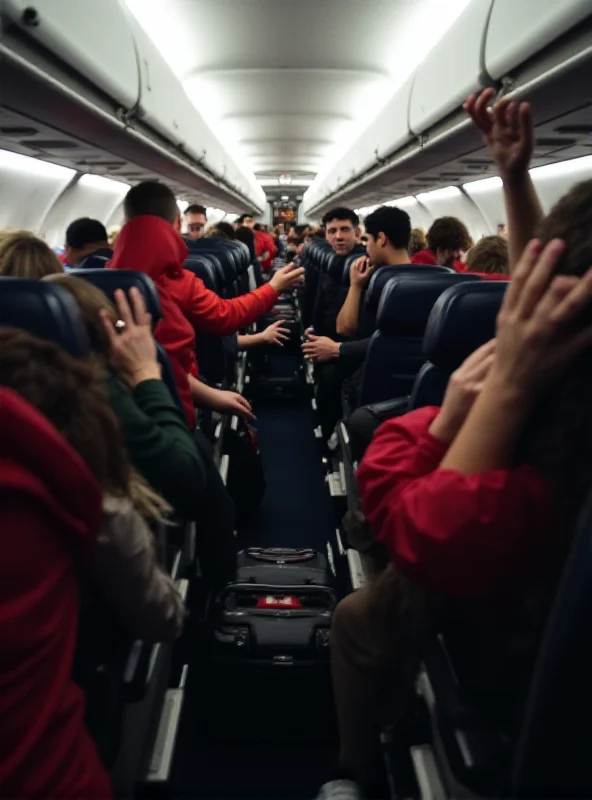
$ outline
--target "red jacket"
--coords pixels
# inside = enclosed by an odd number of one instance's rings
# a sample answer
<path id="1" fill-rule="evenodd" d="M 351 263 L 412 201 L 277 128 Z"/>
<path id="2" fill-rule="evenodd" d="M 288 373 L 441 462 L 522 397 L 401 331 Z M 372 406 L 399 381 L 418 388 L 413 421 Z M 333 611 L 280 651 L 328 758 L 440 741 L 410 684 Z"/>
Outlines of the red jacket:
<path id="1" fill-rule="evenodd" d="M 273 287 L 267 284 L 254 292 L 232 300 L 224 300 L 204 286 L 203 281 L 182 267 L 189 252 L 187 246 L 173 226 L 161 218 L 147 215 L 134 218 L 125 224 L 117 238 L 113 257 L 107 268 L 137 270 L 148 274 L 158 287 L 162 309 L 162 319 L 155 330 L 155 336 L 167 352 L 171 361 L 179 394 L 189 425 L 193 429 L 195 422 L 194 408 L 187 375 L 197 375 L 194 325 L 197 330 L 218 335 L 229 335 L 248 325 L 272 307 L 279 297 Z"/>
<path id="2" fill-rule="evenodd" d="M 0 529 L 4 532 L 0 576 L 0 798 L 78 798 L 104 800 L 111 797 L 110 783 L 84 724 L 85 704 L 83 694 L 71 677 L 78 628 L 80 600 L 79 564 L 93 548 L 101 518 L 101 490 L 78 455 L 39 412 L 10 390 L 0 387 Z"/>
<path id="3" fill-rule="evenodd" d="M 436 254 L 431 249 L 426 249 L 414 254 L 410 260 L 412 264 L 437 265 Z M 504 280 L 506 281 L 510 279 L 509 275 L 498 273 L 493 273 L 471 272 L 471 274 L 476 274 L 486 280 L 500 281 Z M 468 272 L 466 263 L 455 259 L 452 266 L 455 270 L 460 273 Z"/>
<path id="4" fill-rule="evenodd" d="M 437 257 L 435 252 L 430 249 L 425 249 L 414 254 L 410 260 L 412 264 L 437 265 Z M 454 270 L 458 272 L 467 272 L 466 264 L 459 260 L 454 260 L 453 264 L 451 265 Z"/>
<path id="5" fill-rule="evenodd" d="M 254 230 L 256 253 L 258 257 L 262 256 L 265 252 L 270 253 L 267 259 L 261 261 L 262 270 L 267 272 L 272 268 L 274 259 L 277 252 L 277 248 L 273 236 L 263 231 L 258 231 Z"/>
<path id="6" fill-rule="evenodd" d="M 554 505 L 548 483 L 538 471 L 527 465 L 468 476 L 438 468 L 448 446 L 427 431 L 440 409 L 427 407 L 386 422 L 378 429 L 356 473 L 363 509 L 375 537 L 385 544 L 400 571 L 427 588 L 452 596 L 503 600 L 510 599 L 550 564 L 555 555 L 560 526 L 554 523 Z"/>

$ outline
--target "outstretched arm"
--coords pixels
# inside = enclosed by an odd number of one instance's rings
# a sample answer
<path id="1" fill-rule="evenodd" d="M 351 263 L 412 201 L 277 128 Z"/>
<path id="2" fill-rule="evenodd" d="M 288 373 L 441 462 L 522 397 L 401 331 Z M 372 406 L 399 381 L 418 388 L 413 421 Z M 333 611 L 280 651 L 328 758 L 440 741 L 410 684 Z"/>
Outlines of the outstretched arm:
<path id="1" fill-rule="evenodd" d="M 529 170 L 534 144 L 534 131 L 530 103 L 519 103 L 502 99 L 497 101 L 492 109 L 487 106 L 495 95 L 494 89 L 487 89 L 468 98 L 464 107 L 479 131 L 496 165 L 502 181 L 509 233 L 510 272 L 513 272 L 526 246 L 533 236 L 544 215 Z"/>

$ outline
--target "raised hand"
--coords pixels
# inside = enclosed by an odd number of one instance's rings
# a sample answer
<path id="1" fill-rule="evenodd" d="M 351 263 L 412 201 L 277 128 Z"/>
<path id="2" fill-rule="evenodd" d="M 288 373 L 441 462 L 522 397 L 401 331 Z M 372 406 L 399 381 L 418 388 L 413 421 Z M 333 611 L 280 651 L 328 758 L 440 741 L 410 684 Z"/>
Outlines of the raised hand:
<path id="1" fill-rule="evenodd" d="M 358 289 L 362 289 L 369 281 L 374 271 L 374 268 L 371 264 L 370 259 L 366 256 L 362 256 L 353 263 L 350 269 L 350 284 Z"/>
<path id="2" fill-rule="evenodd" d="M 157 360 L 156 345 L 151 329 L 151 316 L 146 310 L 143 298 L 138 289 L 132 288 L 129 293 L 131 308 L 124 291 L 117 289 L 114 296 L 120 323 L 119 334 L 116 330 L 109 314 L 105 308 L 99 312 L 110 347 L 110 362 L 126 379 L 133 387 L 145 380 L 161 378 L 161 370 Z"/>
<path id="3" fill-rule="evenodd" d="M 291 263 L 276 272 L 270 282 L 279 295 L 294 288 L 301 284 L 304 273 L 304 268 L 297 268 Z"/>
<path id="4" fill-rule="evenodd" d="M 473 352 L 450 377 L 440 412 L 430 427 L 430 432 L 439 439 L 449 442 L 453 441 L 464 422 L 475 400 L 482 390 L 486 378 L 494 362 L 496 345 L 497 340 L 493 339 Z"/>
<path id="5" fill-rule="evenodd" d="M 526 102 L 519 103 L 503 99 L 498 100 L 491 109 L 488 105 L 495 95 L 494 89 L 486 89 L 479 93 L 471 95 L 463 106 L 479 131 L 502 177 L 507 180 L 515 174 L 522 174 L 528 170 L 534 147 L 534 131 L 530 104 Z"/>
<path id="6" fill-rule="evenodd" d="M 582 315 L 592 304 L 592 268 L 581 277 L 570 275 L 556 275 L 557 265 L 565 249 L 565 242 L 557 239 L 549 242 L 543 250 L 539 241 L 533 240 L 528 246 L 518 264 L 498 315 L 496 356 L 489 376 L 522 400 L 533 400 L 566 370 L 581 352 L 592 345 L 592 326 L 585 324 Z"/>

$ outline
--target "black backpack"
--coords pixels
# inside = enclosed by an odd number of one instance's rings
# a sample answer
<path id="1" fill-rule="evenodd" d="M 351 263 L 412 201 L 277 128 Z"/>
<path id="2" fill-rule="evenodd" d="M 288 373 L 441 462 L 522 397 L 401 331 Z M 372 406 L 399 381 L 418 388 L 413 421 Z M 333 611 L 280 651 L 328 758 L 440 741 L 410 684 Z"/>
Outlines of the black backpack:
<path id="1" fill-rule="evenodd" d="M 250 522 L 260 510 L 265 493 L 266 485 L 262 461 L 258 444 L 254 431 L 244 420 L 238 418 L 238 424 L 235 429 L 231 427 L 224 433 L 225 451 L 229 457 L 229 464 L 227 480 L 227 489 L 234 502 L 237 524 L 241 525 Z"/>

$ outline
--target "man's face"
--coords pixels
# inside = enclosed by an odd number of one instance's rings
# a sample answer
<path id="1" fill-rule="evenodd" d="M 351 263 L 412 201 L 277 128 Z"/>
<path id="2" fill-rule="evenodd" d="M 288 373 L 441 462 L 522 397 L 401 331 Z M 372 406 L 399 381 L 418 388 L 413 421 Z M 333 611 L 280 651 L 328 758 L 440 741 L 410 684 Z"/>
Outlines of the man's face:
<path id="1" fill-rule="evenodd" d="M 335 219 L 327 222 L 326 229 L 326 238 L 336 254 L 341 255 L 346 255 L 352 251 L 355 246 L 358 233 L 358 230 L 350 220 L 339 220 Z"/>
<path id="2" fill-rule="evenodd" d="M 188 213 L 186 216 L 187 227 L 190 240 L 196 240 L 201 239 L 204 235 L 207 222 L 205 214 L 197 213 Z"/>
<path id="3" fill-rule="evenodd" d="M 384 266 L 388 264 L 388 259 L 386 256 L 386 250 L 385 248 L 386 238 L 383 233 L 379 233 L 376 238 L 371 234 L 367 232 L 367 237 L 366 252 L 371 261 L 372 265 L 376 267 Z"/>
<path id="4" fill-rule="evenodd" d="M 437 265 L 443 266 L 452 267 L 455 261 L 462 259 L 463 250 L 459 249 L 437 248 L 436 254 L 437 258 Z"/>
<path id="5" fill-rule="evenodd" d="M 254 225 L 254 221 L 253 217 L 245 217 L 242 224 L 246 227 L 250 228 L 252 229 Z"/>

